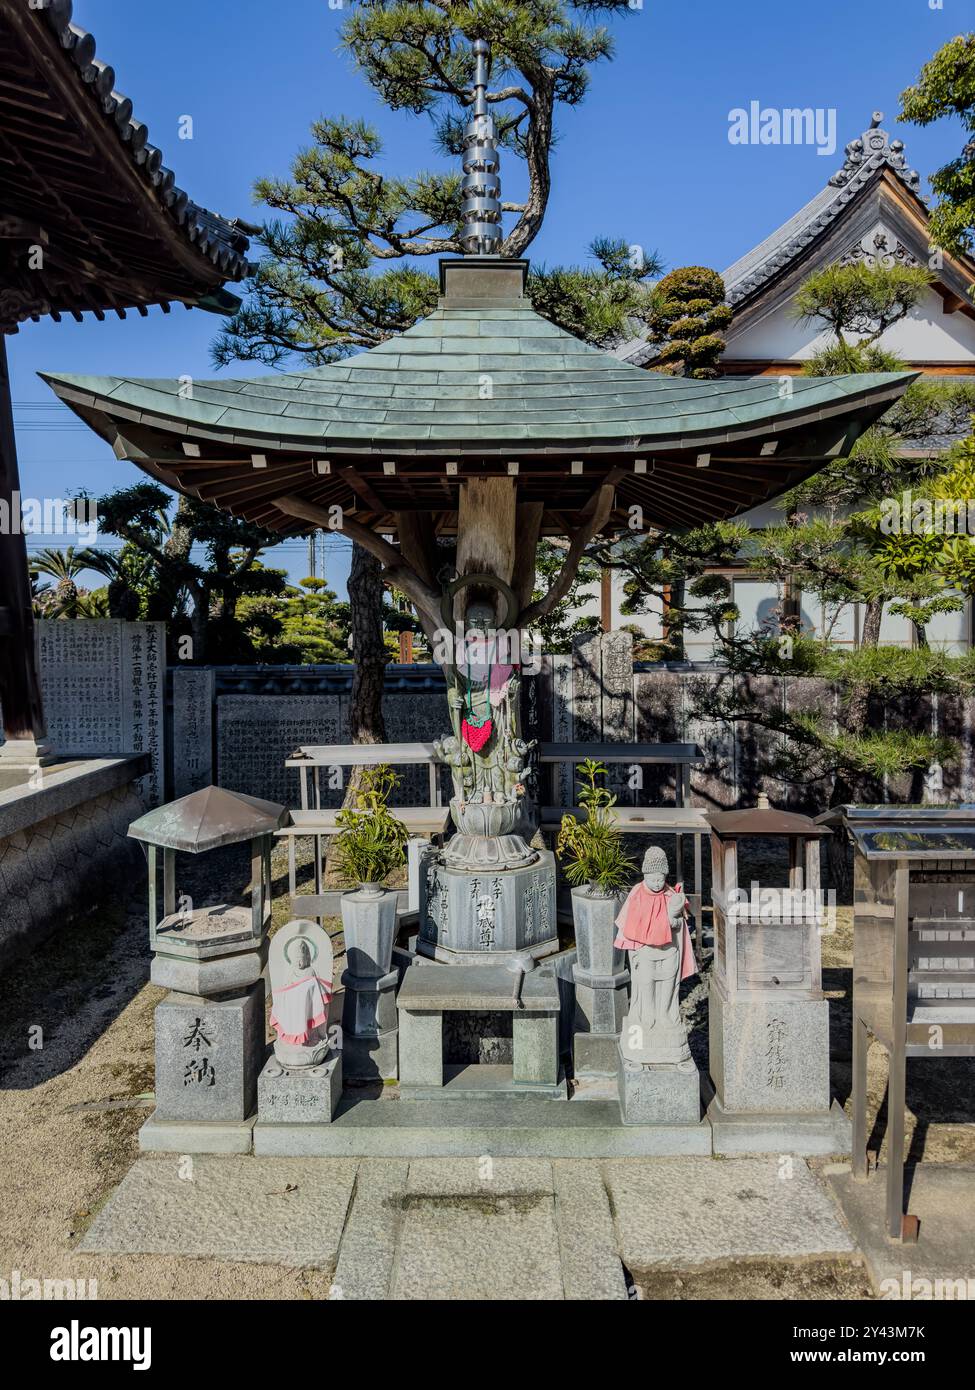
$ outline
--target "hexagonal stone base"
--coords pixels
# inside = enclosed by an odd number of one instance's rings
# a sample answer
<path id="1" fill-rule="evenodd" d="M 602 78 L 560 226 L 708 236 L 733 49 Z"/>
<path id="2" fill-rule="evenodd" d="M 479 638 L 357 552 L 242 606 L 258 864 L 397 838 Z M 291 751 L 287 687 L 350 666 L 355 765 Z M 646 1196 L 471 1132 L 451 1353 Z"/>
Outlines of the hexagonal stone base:
<path id="1" fill-rule="evenodd" d="M 426 857 L 420 880 L 420 898 L 418 951 L 425 956 L 460 965 L 492 965 L 517 952 L 541 957 L 558 949 L 554 855 L 542 850 L 536 863 L 523 868 L 481 872 L 448 868 L 431 855 Z"/>
<path id="2" fill-rule="evenodd" d="M 189 956 L 179 957 L 161 953 L 155 954 L 151 963 L 150 978 L 152 983 L 172 991 L 193 995 L 208 996 L 246 988 L 260 979 L 267 959 L 267 945 L 266 940 L 259 950 L 200 959 Z"/>

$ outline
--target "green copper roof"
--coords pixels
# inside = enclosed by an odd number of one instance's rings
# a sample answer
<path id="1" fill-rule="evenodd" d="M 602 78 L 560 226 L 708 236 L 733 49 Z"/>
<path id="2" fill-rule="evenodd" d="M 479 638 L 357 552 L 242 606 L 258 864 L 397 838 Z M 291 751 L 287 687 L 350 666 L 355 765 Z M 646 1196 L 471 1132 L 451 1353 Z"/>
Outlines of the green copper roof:
<path id="1" fill-rule="evenodd" d="M 672 447 L 792 428 L 799 421 L 848 410 L 853 398 L 896 397 L 912 377 L 908 374 L 877 374 L 824 378 L 795 378 L 790 394 L 783 394 L 778 378 L 727 378 L 707 382 L 648 373 L 584 343 L 539 317 L 526 302 L 493 308 L 441 307 L 402 335 L 356 357 L 318 369 L 245 379 L 194 380 L 190 399 L 180 380 L 42 374 L 62 399 L 120 421 L 132 421 L 185 436 L 267 448 L 361 447 L 378 443 L 413 447 L 532 445 L 618 443 Z"/>

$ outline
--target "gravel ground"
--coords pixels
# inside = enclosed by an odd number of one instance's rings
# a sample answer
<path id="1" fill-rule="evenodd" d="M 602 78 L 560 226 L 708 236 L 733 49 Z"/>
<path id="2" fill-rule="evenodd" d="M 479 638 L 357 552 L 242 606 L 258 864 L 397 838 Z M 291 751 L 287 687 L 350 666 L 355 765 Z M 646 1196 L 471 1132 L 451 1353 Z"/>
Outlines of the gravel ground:
<path id="1" fill-rule="evenodd" d="M 143 887 L 120 884 L 118 898 L 48 943 L 5 976 L 4 1008 L 0 1017 L 0 1157 L 7 1180 L 0 1187 L 0 1280 L 19 1270 L 22 1278 L 97 1279 L 99 1296 L 138 1299 L 181 1298 L 324 1298 L 329 1288 L 329 1271 L 293 1271 L 278 1267 L 162 1257 L 93 1258 L 74 1253 L 82 1233 L 137 1156 L 137 1131 L 150 1110 L 153 1083 L 152 1014 L 165 992 L 147 983 L 149 964 Z M 913 1159 L 975 1161 L 975 1061 L 943 1059 L 909 1067 L 907 1127 Z M 867 1296 L 864 1278 L 855 1265 L 795 1265 L 775 1262 L 690 1275 L 661 1273 L 639 1278 L 646 1297 L 857 1298 Z M 849 1099 L 852 909 L 840 907 L 837 930 L 824 938 L 825 985 L 831 999 L 833 1085 L 841 1100 Z M 180 887 L 198 901 L 240 901 L 247 873 L 234 849 L 193 861 Z M 876 1045 L 871 1051 L 869 1073 L 875 1148 L 885 1126 L 886 1056 Z M 698 982 L 686 1002 L 695 1028 L 695 1052 L 701 1061 L 706 1040 L 706 992 Z M 275 856 L 275 928 L 287 918 L 285 865 Z M 341 960 L 340 923 L 328 925 Z"/>

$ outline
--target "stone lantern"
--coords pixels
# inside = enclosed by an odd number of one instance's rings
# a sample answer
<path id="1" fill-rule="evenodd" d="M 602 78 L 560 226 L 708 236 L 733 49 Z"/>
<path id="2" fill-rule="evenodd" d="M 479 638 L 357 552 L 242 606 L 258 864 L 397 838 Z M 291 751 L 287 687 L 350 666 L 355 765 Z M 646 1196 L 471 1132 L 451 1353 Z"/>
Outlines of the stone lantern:
<path id="1" fill-rule="evenodd" d="M 250 1147 L 258 1076 L 265 1058 L 264 979 L 271 906 L 271 838 L 288 814 L 283 806 L 211 786 L 148 813 L 131 824 L 128 834 L 148 846 L 150 944 L 153 951 L 151 981 L 172 991 L 155 1011 L 156 1112 L 139 1133 L 142 1149 L 188 1152 L 247 1152 Z M 251 883 L 249 904 L 195 904 L 177 889 L 176 854 L 198 854 L 245 841 L 250 843 Z M 162 901 L 160 913 L 158 850 L 162 850 Z"/>
<path id="2" fill-rule="evenodd" d="M 708 814 L 711 827 L 715 954 L 709 994 L 710 1069 L 716 1095 L 709 1108 L 716 1152 L 757 1151 L 780 1144 L 783 1150 L 802 1153 L 849 1151 L 851 1129 L 841 1109 L 830 1104 L 828 1003 L 821 989 L 821 935 L 827 920 L 820 888 L 819 845 L 824 829 L 808 816 L 773 810 L 764 797 L 757 808 Z M 788 848 L 788 883 L 739 883 L 738 849 L 742 839 L 786 840 Z"/>

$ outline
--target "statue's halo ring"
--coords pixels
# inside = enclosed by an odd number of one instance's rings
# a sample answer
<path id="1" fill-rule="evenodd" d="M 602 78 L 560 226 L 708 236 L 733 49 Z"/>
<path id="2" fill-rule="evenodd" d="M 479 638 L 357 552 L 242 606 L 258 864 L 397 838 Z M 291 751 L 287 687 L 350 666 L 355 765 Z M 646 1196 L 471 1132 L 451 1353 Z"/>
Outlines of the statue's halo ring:
<path id="1" fill-rule="evenodd" d="M 519 612 L 518 600 L 510 586 L 498 577 L 489 574 L 473 573 L 458 577 L 445 590 L 441 607 L 441 613 L 446 631 L 454 631 L 453 602 L 456 594 L 466 587 L 475 584 L 495 589 L 504 597 L 507 607 L 504 626 L 510 631 L 515 628 Z"/>

